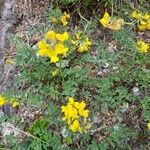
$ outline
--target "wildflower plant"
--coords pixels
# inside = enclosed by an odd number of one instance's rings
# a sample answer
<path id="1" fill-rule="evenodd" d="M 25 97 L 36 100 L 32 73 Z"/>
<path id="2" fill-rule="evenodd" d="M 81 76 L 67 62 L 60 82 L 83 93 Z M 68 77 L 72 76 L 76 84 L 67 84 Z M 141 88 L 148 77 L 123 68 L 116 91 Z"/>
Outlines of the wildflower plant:
<path id="1" fill-rule="evenodd" d="M 9 99 L 4 98 L 1 94 L 0 97 L 0 106 L 2 106 L 7 103 L 10 103 L 12 107 L 17 107 L 19 104 L 19 102 L 13 98 Z"/>
<path id="2" fill-rule="evenodd" d="M 63 121 L 66 121 L 69 126 L 69 127 L 72 131 L 73 132 L 87 132 L 87 129 L 89 129 L 89 126 L 87 121 L 88 121 L 87 119 L 89 115 L 89 110 L 84 108 L 86 107 L 86 105 L 84 101 L 80 102 L 75 101 L 72 97 L 70 97 L 68 102 L 66 106 L 62 106 L 61 109 L 62 113 L 64 113 Z"/>
<path id="3" fill-rule="evenodd" d="M 78 50 L 76 51 L 80 53 L 87 52 L 88 51 L 92 43 L 91 42 L 88 37 L 89 36 L 85 36 L 83 32 L 79 32 L 75 34 L 75 36 L 72 41 L 71 41 L 73 45 L 74 45 L 76 50 Z"/>
<path id="4" fill-rule="evenodd" d="M 147 53 L 149 48 L 149 45 L 143 41 L 142 40 L 138 40 L 137 42 L 137 46 L 136 47 L 139 51 L 139 52 L 143 53 Z"/>
<path id="5" fill-rule="evenodd" d="M 123 27 L 125 23 L 124 19 L 120 18 L 119 19 L 113 18 L 107 13 L 109 12 L 105 12 L 103 17 L 99 20 L 100 22 L 103 26 L 108 28 L 112 30 L 119 30 L 123 28 L 121 27 Z"/>
<path id="6" fill-rule="evenodd" d="M 68 51 L 68 46 L 67 48 L 64 44 L 65 41 L 69 39 L 69 36 L 67 32 L 61 33 L 63 34 L 55 33 L 55 32 L 50 30 L 46 33 L 45 40 L 44 39 L 38 42 L 38 49 L 39 47 L 38 53 L 39 55 L 45 57 L 49 57 L 51 63 L 55 63 L 59 61 L 59 59 L 58 55 L 61 55 L 65 57 Z"/>
<path id="7" fill-rule="evenodd" d="M 133 11 L 132 13 L 132 17 L 138 21 L 138 29 L 142 31 L 145 30 L 149 30 L 150 28 L 150 13 L 149 15 L 147 11 L 145 14 L 141 12 Z"/>

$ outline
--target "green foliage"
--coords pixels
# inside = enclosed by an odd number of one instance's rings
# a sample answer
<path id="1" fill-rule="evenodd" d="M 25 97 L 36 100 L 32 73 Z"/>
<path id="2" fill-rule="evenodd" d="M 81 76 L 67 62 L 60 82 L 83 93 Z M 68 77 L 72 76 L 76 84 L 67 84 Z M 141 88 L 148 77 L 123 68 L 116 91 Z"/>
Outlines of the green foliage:
<path id="1" fill-rule="evenodd" d="M 15 79 L 16 83 L 16 87 L 10 90 L 5 93 L 6 97 L 13 97 L 19 99 L 21 103 L 28 107 L 33 106 L 42 113 L 36 119 L 29 123 L 25 120 L 21 122 L 21 116 L 13 117 L 6 117 L 2 118 L 2 121 L 10 121 L 16 125 L 19 128 L 24 131 L 25 137 L 22 141 L 17 141 L 15 137 L 11 135 L 12 139 L 8 139 L 10 147 L 14 149 L 48 150 L 51 149 L 58 150 L 64 149 L 68 150 L 73 149 L 103 150 L 112 149 L 132 149 L 131 145 L 129 141 L 138 137 L 136 129 L 134 125 L 128 126 L 128 118 L 137 117 L 137 112 L 140 111 L 140 115 L 146 123 L 150 120 L 150 102 L 149 87 L 150 83 L 149 66 L 149 54 L 140 54 L 135 48 L 135 43 L 136 35 L 133 33 L 131 28 L 124 27 L 121 31 L 114 32 L 109 35 L 110 40 L 114 40 L 116 43 L 114 50 L 110 52 L 108 47 L 109 43 L 104 43 L 95 32 L 94 30 L 99 28 L 98 20 L 97 16 L 88 21 L 80 14 L 81 22 L 78 23 L 83 26 L 76 29 L 69 26 L 64 27 L 59 24 L 53 24 L 52 21 L 53 17 L 60 18 L 63 14 L 61 10 L 57 8 L 58 9 L 51 9 L 45 13 L 46 21 L 44 25 L 40 24 L 37 27 L 28 29 L 29 38 L 38 32 L 43 36 L 49 29 L 49 22 L 51 25 L 51 29 L 57 32 L 71 31 L 70 37 L 75 36 L 75 32 L 81 31 L 82 28 L 84 29 L 83 33 L 83 39 L 86 34 L 91 35 L 92 39 L 92 44 L 91 51 L 81 54 L 73 51 L 77 50 L 68 42 L 64 43 L 70 48 L 68 55 L 55 64 L 50 63 L 50 59 L 45 57 L 37 56 L 38 46 L 28 44 L 19 38 L 11 35 L 9 36 L 11 41 L 16 47 L 16 67 L 19 71 Z M 69 97 L 74 97 L 80 100 L 85 100 L 90 111 L 90 122 L 91 128 L 88 132 L 83 134 L 70 132 L 67 125 L 63 122 L 60 109 L 63 104 L 65 104 Z M 57 4 L 68 5 L 78 4 L 78 1 L 74 0 L 59 0 Z M 137 96 L 133 94 L 132 88 L 136 86 L 140 89 L 140 94 Z M 98 113 L 102 121 L 98 124 L 93 121 L 93 119 Z M 92 6 L 92 0 L 87 0 L 83 2 L 84 8 L 87 6 Z M 99 141 L 98 142 L 97 135 L 106 135 L 103 140 Z M 106 124 L 106 127 L 102 130 L 98 131 L 98 128 Z M 112 3 L 111 0 L 106 4 L 111 7 Z M 57 71 L 56 76 L 51 75 L 56 69 Z M 108 117 L 109 111 L 113 114 L 110 118 Z M 93 135 L 92 130 L 97 130 Z M 109 118 L 111 121 L 109 125 Z"/>

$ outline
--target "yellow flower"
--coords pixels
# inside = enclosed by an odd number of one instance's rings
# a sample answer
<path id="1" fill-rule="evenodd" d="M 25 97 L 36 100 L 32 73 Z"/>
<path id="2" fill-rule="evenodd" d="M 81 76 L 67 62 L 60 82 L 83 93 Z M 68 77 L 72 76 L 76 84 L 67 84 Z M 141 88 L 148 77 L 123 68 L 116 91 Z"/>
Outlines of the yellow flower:
<path id="1" fill-rule="evenodd" d="M 105 13 L 102 19 L 99 20 L 101 24 L 105 27 L 107 27 L 109 23 L 111 18 L 109 14 L 106 12 Z"/>
<path id="2" fill-rule="evenodd" d="M 81 131 L 81 129 L 80 124 L 78 120 L 75 120 L 71 126 L 70 124 L 70 129 L 74 132 Z"/>
<path id="3" fill-rule="evenodd" d="M 150 122 L 148 122 L 147 125 L 148 130 L 150 130 Z"/>
<path id="4" fill-rule="evenodd" d="M 138 24 L 139 22 L 138 27 L 139 28 L 137 29 L 142 30 L 150 29 L 150 15 L 146 12 L 145 14 L 139 13 L 138 14 L 135 10 L 134 12 L 133 10 L 132 17 L 138 19 Z"/>
<path id="5" fill-rule="evenodd" d="M 78 107 L 79 111 L 79 115 L 85 117 L 85 118 L 88 117 L 89 113 L 89 110 L 85 110 L 86 105 L 84 101 L 82 101 L 79 105 L 79 109 Z"/>
<path id="6" fill-rule="evenodd" d="M 4 105 L 7 101 L 0 95 L 0 106 Z"/>
<path id="7" fill-rule="evenodd" d="M 52 56 L 50 61 L 51 63 L 55 63 L 59 61 L 59 58 L 56 56 Z"/>
<path id="8" fill-rule="evenodd" d="M 74 99 L 71 97 L 69 97 L 69 104 L 74 104 Z"/>
<path id="9" fill-rule="evenodd" d="M 142 31 L 147 29 L 147 24 L 140 24 L 139 26 L 138 24 L 138 28 L 141 32 Z"/>
<path id="10" fill-rule="evenodd" d="M 58 40 L 60 41 L 63 42 L 69 39 L 69 36 L 67 32 L 62 33 L 64 34 L 56 34 L 57 41 Z"/>
<path id="11" fill-rule="evenodd" d="M 63 54 L 61 55 L 66 56 L 66 54 L 68 50 L 69 49 L 62 44 L 56 44 L 55 46 L 55 50 L 57 54 Z"/>
<path id="12" fill-rule="evenodd" d="M 148 21 L 141 20 L 138 26 L 139 31 L 140 30 L 143 30 L 150 29 L 150 20 Z"/>
<path id="13" fill-rule="evenodd" d="M 56 33 L 53 31 L 48 31 L 46 35 L 46 39 L 55 40 L 56 38 Z"/>
<path id="14" fill-rule="evenodd" d="M 137 46 L 136 47 L 140 52 L 145 53 L 148 51 L 149 47 L 149 45 L 141 40 L 138 40 L 137 42 Z"/>
<path id="15" fill-rule="evenodd" d="M 82 115 L 85 119 L 86 118 L 89 116 L 89 110 L 85 110 L 79 109 L 79 113 L 81 117 Z"/>
<path id="16" fill-rule="evenodd" d="M 81 102 L 79 107 L 81 108 L 79 109 L 84 109 L 86 106 L 85 102 L 83 101 Z"/>
<path id="17" fill-rule="evenodd" d="M 62 107 L 62 112 L 64 112 L 66 120 L 67 119 L 72 119 L 72 120 L 76 118 L 78 118 L 78 114 L 76 109 L 70 104 L 69 104 L 65 107 L 66 106 Z"/>
<path id="18" fill-rule="evenodd" d="M 74 105 L 78 110 L 80 107 L 80 103 L 79 102 L 75 102 Z"/>
<path id="19" fill-rule="evenodd" d="M 39 49 L 38 54 L 41 56 L 47 56 L 47 49 Z"/>
<path id="20" fill-rule="evenodd" d="M 7 59 L 4 61 L 8 64 L 16 64 L 14 63 L 16 62 L 11 59 Z"/>
<path id="21" fill-rule="evenodd" d="M 120 30 L 125 23 L 124 24 L 124 19 L 120 18 L 119 19 L 111 21 L 111 23 L 107 26 L 109 29 L 116 30 Z"/>
<path id="22" fill-rule="evenodd" d="M 121 18 L 117 19 L 113 19 L 112 21 L 112 19 L 108 13 L 106 11 L 102 19 L 99 20 L 100 22 L 103 26 L 113 30 L 120 30 L 121 28 L 125 23 L 123 19 Z"/>
<path id="23" fill-rule="evenodd" d="M 88 51 L 89 47 L 91 44 L 91 42 L 88 38 L 88 36 L 85 41 L 81 43 L 77 51 L 81 53 L 87 51 Z"/>
<path id="24" fill-rule="evenodd" d="M 65 11 L 63 16 L 61 16 L 61 19 L 60 19 L 64 27 L 65 26 L 69 23 L 68 22 L 69 18 L 70 20 L 70 14 L 67 14 Z"/>
<path id="25" fill-rule="evenodd" d="M 147 12 L 143 17 L 143 19 L 147 20 L 150 19 L 150 16 Z"/>
<path id="26" fill-rule="evenodd" d="M 131 15 L 132 17 L 138 19 L 142 16 L 141 13 L 136 12 L 138 11 L 133 11 Z"/>
<path id="27" fill-rule="evenodd" d="M 66 26 L 68 23 L 65 17 L 66 16 L 62 16 L 61 19 L 61 23 L 62 21 L 63 26 Z"/>
<path id="28" fill-rule="evenodd" d="M 85 44 L 89 46 L 91 45 L 91 42 L 88 37 L 87 37 L 85 41 Z"/>
<path id="29" fill-rule="evenodd" d="M 62 106 L 61 109 L 61 110 L 64 114 L 63 121 L 66 121 L 70 128 L 73 132 L 78 132 L 76 131 L 82 132 L 80 131 L 86 132 L 88 123 L 87 122 L 87 118 L 89 115 L 89 110 L 85 109 L 86 105 L 84 101 L 80 102 L 80 103 L 75 101 L 74 98 L 70 97 L 69 96 L 69 100 L 67 105 L 66 106 Z"/>
<path id="30" fill-rule="evenodd" d="M 77 40 L 79 40 L 81 37 L 82 32 L 79 32 L 75 34 Z"/>
<path id="31" fill-rule="evenodd" d="M 65 112 L 66 110 L 66 106 L 62 106 L 61 109 L 62 112 Z"/>
<path id="32" fill-rule="evenodd" d="M 15 107 L 19 105 L 19 103 L 17 102 L 13 102 L 12 107 Z"/>
<path id="33" fill-rule="evenodd" d="M 50 62 L 53 63 L 55 63 L 59 61 L 59 59 L 57 55 L 57 52 L 56 51 L 51 48 L 53 47 L 50 47 L 47 52 L 47 56 L 50 58 Z"/>
<path id="34" fill-rule="evenodd" d="M 38 42 L 38 45 L 39 49 L 38 54 L 41 56 L 47 56 L 47 44 L 45 40 L 42 40 Z"/>
<path id="35" fill-rule="evenodd" d="M 66 19 L 70 19 L 70 14 L 67 14 L 65 11 L 64 13 L 64 17 L 65 15 Z"/>
<path id="36" fill-rule="evenodd" d="M 39 49 L 47 49 L 47 44 L 45 40 L 42 40 L 38 42 L 38 45 Z"/>

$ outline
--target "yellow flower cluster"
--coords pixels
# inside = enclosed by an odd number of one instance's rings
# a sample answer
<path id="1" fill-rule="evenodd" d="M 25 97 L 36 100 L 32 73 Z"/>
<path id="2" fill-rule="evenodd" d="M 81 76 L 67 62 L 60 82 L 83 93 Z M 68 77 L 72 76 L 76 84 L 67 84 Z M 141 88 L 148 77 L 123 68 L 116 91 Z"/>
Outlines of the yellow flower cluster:
<path id="1" fill-rule="evenodd" d="M 63 120 L 66 121 L 69 126 L 70 129 L 74 132 L 86 132 L 86 128 L 87 129 L 89 128 L 87 124 L 87 121 L 86 120 L 89 115 L 89 110 L 85 109 L 86 105 L 84 101 L 80 102 L 77 102 L 71 97 L 70 96 L 68 104 L 66 106 L 62 106 L 61 109 L 61 110 L 64 114 Z M 84 119 L 84 124 L 82 121 L 81 123 L 82 119 Z"/>
<path id="2" fill-rule="evenodd" d="M 70 18 L 70 14 L 67 14 L 65 11 L 64 13 L 60 18 L 56 17 L 54 17 L 52 18 L 52 22 L 56 24 L 58 23 L 59 24 L 63 24 L 61 25 L 66 26 L 67 25 Z"/>
<path id="3" fill-rule="evenodd" d="M 148 49 L 149 49 L 149 45 L 141 40 L 138 40 L 137 43 L 136 47 L 139 51 L 143 53 L 147 53 Z"/>
<path id="4" fill-rule="evenodd" d="M 103 26 L 113 30 L 120 30 L 124 24 L 125 24 L 124 19 L 121 18 L 117 19 L 113 18 L 113 20 L 111 16 L 110 18 L 110 16 L 106 11 L 104 15 L 99 21 L 100 21 L 100 22 Z"/>
<path id="5" fill-rule="evenodd" d="M 92 43 L 91 42 L 87 36 L 83 39 L 85 40 L 82 40 L 82 36 L 80 35 L 83 33 L 80 32 L 75 35 L 75 39 L 73 41 L 72 39 L 72 44 L 76 45 L 77 47 L 77 51 L 81 53 L 83 52 L 87 52 L 88 51 L 90 46 L 91 46 Z"/>
<path id="6" fill-rule="evenodd" d="M 63 34 L 55 33 L 55 32 L 50 30 L 50 32 L 49 30 L 45 36 L 45 39 L 42 39 L 42 40 L 38 42 L 38 46 L 39 50 L 38 49 L 38 54 L 41 56 L 49 57 L 51 63 L 55 63 L 59 61 L 59 59 L 58 55 L 61 55 L 66 56 L 66 54 L 68 51 L 68 46 L 67 48 L 64 44 L 65 41 L 69 39 L 69 34 L 67 32 L 61 33 Z"/>
<path id="7" fill-rule="evenodd" d="M 133 11 L 132 13 L 132 17 L 138 20 L 139 21 L 138 28 L 139 30 L 143 30 L 150 29 L 150 15 L 148 13 L 144 14 L 140 13 L 141 12 L 138 13 L 137 11 Z"/>
<path id="8" fill-rule="evenodd" d="M 5 98 L 0 95 L 0 106 L 1 106 L 9 102 L 10 103 L 12 104 L 12 107 L 15 107 L 19 105 L 19 103 L 18 102 L 13 100 L 14 99 L 10 99 L 9 101 L 5 99 Z"/>

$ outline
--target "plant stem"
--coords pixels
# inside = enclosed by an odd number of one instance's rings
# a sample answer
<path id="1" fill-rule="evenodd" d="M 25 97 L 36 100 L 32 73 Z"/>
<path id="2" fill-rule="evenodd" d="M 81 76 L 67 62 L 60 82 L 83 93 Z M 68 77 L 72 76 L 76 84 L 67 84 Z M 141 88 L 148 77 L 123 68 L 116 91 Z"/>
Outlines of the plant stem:
<path id="1" fill-rule="evenodd" d="M 63 76 L 62 65 L 62 60 L 60 60 L 60 65 L 59 70 L 60 68 L 60 73 L 62 80 L 62 84 L 65 85 L 64 74 Z"/>

